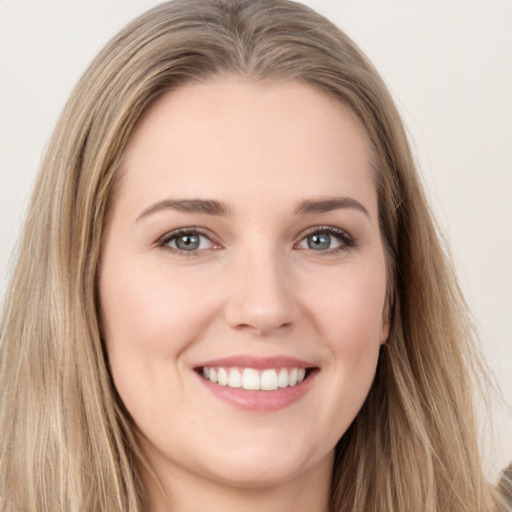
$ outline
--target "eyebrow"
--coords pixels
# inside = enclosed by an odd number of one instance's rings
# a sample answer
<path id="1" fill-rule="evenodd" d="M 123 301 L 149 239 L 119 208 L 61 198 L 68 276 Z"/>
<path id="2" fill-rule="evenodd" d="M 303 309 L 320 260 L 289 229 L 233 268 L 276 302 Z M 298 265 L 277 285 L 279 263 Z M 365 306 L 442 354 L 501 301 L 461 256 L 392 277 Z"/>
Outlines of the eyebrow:
<path id="1" fill-rule="evenodd" d="M 230 213 L 230 208 L 224 203 L 215 200 L 197 199 L 165 199 L 154 204 L 145 209 L 137 218 L 138 221 L 157 212 L 168 209 L 181 212 L 188 213 L 202 214 L 216 216 L 228 216 Z M 354 199 L 349 197 L 328 197 L 330 198 L 312 199 L 301 201 L 294 210 L 294 214 L 304 214 L 325 213 L 339 209 L 354 209 L 363 213 L 369 218 L 370 216 L 367 209 L 361 203 Z"/>
<path id="2" fill-rule="evenodd" d="M 326 198 L 307 200 L 300 202 L 297 206 L 294 211 L 295 214 L 304 214 L 324 213 L 339 209 L 355 209 L 365 214 L 370 219 L 369 211 L 361 203 L 354 199 L 349 197 L 329 197 Z"/>
<path id="3" fill-rule="evenodd" d="M 229 215 L 230 211 L 227 205 L 218 201 L 213 200 L 195 199 L 181 199 L 177 200 L 169 199 L 165 199 L 150 206 L 146 209 L 138 216 L 137 221 L 159 211 L 168 209 L 188 213 L 193 213 L 217 216 L 225 216 Z"/>

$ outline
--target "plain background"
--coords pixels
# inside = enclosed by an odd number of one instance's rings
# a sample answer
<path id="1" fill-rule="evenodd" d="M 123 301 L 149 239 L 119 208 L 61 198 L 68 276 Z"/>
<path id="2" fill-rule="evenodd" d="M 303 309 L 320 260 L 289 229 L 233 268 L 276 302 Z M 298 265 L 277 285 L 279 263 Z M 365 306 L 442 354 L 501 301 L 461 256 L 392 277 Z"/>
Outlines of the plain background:
<path id="1" fill-rule="evenodd" d="M 310 0 L 305 2 L 329 18 L 349 34 L 368 55 L 385 79 L 405 120 L 431 201 L 449 241 L 461 282 L 480 329 L 483 351 L 496 376 L 508 404 L 496 402 L 492 408 L 497 433 L 494 441 L 487 440 L 490 477 L 495 479 L 499 470 L 512 460 L 512 231 L 512 0 L 426 0 L 414 2 L 407 0 Z M 0 306 L 3 299 L 12 265 L 12 256 L 30 189 L 43 152 L 65 101 L 82 72 L 104 43 L 130 19 L 158 3 L 152 0 L 0 0 Z"/>

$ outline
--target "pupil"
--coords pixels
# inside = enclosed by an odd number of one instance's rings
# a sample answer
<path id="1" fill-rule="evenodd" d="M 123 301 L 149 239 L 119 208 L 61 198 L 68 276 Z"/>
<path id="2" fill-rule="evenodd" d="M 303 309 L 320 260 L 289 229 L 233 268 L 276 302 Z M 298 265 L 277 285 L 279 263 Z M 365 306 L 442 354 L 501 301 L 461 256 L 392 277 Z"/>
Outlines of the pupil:
<path id="1" fill-rule="evenodd" d="M 199 248 L 199 237 L 196 235 L 183 235 L 176 240 L 176 246 L 180 249 L 187 250 L 191 250 Z"/>
<path id="2" fill-rule="evenodd" d="M 329 235 L 323 234 L 315 234 L 309 236 L 308 240 L 308 244 L 309 248 L 316 250 L 328 249 L 330 245 L 330 239 Z"/>

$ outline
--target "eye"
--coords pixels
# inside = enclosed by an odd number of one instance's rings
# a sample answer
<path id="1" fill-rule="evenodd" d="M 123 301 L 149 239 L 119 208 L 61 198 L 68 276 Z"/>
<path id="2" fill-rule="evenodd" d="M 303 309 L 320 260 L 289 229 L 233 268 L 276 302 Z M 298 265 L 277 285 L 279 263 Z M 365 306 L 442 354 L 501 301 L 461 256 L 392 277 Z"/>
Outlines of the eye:
<path id="1" fill-rule="evenodd" d="M 158 246 L 178 252 L 187 252 L 192 253 L 196 251 L 220 248 L 207 235 L 195 229 L 188 229 L 188 228 L 174 231 L 165 235 L 162 239 L 158 241 Z"/>
<path id="2" fill-rule="evenodd" d="M 343 230 L 329 226 L 316 228 L 300 241 L 298 245 L 299 249 L 307 249 L 320 252 L 325 252 L 334 253 L 340 250 L 346 250 L 355 245 L 355 241 L 348 233 Z"/>

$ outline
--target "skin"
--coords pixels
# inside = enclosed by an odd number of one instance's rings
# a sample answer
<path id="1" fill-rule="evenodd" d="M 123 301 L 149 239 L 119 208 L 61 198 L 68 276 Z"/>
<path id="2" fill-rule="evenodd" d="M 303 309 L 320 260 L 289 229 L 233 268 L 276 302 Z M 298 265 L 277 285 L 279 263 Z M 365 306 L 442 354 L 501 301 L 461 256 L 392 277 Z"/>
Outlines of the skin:
<path id="1" fill-rule="evenodd" d="M 148 110 L 138 124 L 127 149 L 106 229 L 99 280 L 103 332 L 116 389 L 140 430 L 142 448 L 162 487 L 144 473 L 149 495 L 148 511 L 168 511 L 164 493 L 171 497 L 176 511 L 216 510 L 327 511 L 334 448 L 364 402 L 375 374 L 379 348 L 389 333 L 385 316 L 386 266 L 377 213 L 377 201 L 363 130 L 341 104 L 308 85 L 297 82 L 263 84 L 226 76 L 205 83 L 187 85 L 162 97 Z M 210 394 L 193 368 L 203 361 L 242 354 L 262 357 L 284 355 L 308 361 L 318 369 L 304 397 L 277 412 L 242 410 Z M 154 207 L 166 199 L 205 199 L 223 202 L 229 210 L 227 216 Z M 187 252 L 177 248 L 175 239 L 162 247 L 162 237 L 178 228 L 199 228 L 205 232 L 199 249 Z M 364 208 L 348 205 L 323 212 L 295 212 L 298 203 L 335 197 L 349 197 Z M 331 234 L 327 249 L 310 248 L 311 232 L 321 233 L 325 225 L 344 230 L 344 239 Z"/>

